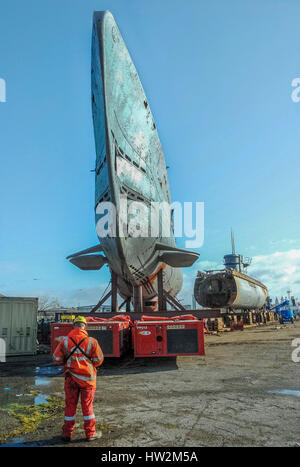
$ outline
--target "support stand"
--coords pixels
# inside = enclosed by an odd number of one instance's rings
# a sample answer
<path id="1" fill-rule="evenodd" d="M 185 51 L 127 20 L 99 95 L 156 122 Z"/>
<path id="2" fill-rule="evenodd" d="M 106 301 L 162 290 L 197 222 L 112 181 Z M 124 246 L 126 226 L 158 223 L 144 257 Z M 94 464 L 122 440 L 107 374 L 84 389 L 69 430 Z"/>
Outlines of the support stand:
<path id="1" fill-rule="evenodd" d="M 138 286 L 134 286 L 133 289 L 133 303 L 134 311 L 141 313 L 143 312 L 143 303 L 142 286 L 140 285 Z"/>
<path id="2" fill-rule="evenodd" d="M 160 269 L 157 275 L 158 293 L 158 310 L 161 312 L 163 312 L 167 310 L 166 301 L 164 293 L 163 282 L 163 271 L 164 270 Z"/>
<path id="3" fill-rule="evenodd" d="M 157 275 L 158 295 L 158 310 L 155 312 L 147 312 L 147 315 L 170 317 L 186 313 L 192 314 L 199 319 L 220 317 L 224 315 L 221 309 L 195 310 L 186 310 L 182 304 L 177 299 L 173 297 L 164 289 L 163 278 L 163 269 L 160 269 Z M 101 313 L 101 317 L 108 318 L 118 314 L 120 309 L 126 304 L 126 312 L 133 320 L 140 319 L 144 312 L 143 307 L 142 286 L 137 286 L 133 287 L 133 311 L 131 311 L 131 297 L 126 298 L 119 307 L 117 297 L 117 276 L 111 269 L 111 290 L 102 298 L 99 301 L 89 313 L 84 313 L 84 315 L 91 316 L 96 313 L 103 304 L 111 297 L 111 311 L 109 312 Z M 172 308 L 172 310 L 167 310 L 167 302 Z"/>
<path id="4" fill-rule="evenodd" d="M 186 310 L 177 299 L 173 297 L 164 289 L 163 284 L 163 269 L 160 269 L 157 275 L 158 291 L 158 311 L 161 312 L 166 312 L 167 310 L 167 303 L 173 307 L 176 309 L 174 310 L 186 312 Z"/>
<path id="5" fill-rule="evenodd" d="M 118 312 L 118 308 L 117 289 L 117 275 L 111 269 L 111 281 L 112 285 L 111 290 L 112 293 L 111 298 L 111 312 L 115 313 Z"/>
<path id="6" fill-rule="evenodd" d="M 95 313 L 106 301 L 110 296 L 111 298 L 111 312 L 114 313 L 118 313 L 118 309 L 119 309 L 118 305 L 117 294 L 117 276 L 114 271 L 111 270 L 111 290 L 101 299 L 100 300 L 90 312 L 91 313 Z"/>

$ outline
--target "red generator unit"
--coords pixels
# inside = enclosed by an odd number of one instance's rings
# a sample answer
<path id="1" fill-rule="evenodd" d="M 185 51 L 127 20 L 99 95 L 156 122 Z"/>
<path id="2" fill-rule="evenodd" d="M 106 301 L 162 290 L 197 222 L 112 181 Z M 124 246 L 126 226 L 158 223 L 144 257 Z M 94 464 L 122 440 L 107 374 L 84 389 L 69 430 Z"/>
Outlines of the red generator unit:
<path id="1" fill-rule="evenodd" d="M 129 322 L 107 321 L 100 321 L 98 322 L 88 322 L 86 330 L 87 330 L 89 336 L 97 339 L 105 357 L 120 357 L 130 348 L 130 326 Z M 73 323 L 68 323 L 60 322 L 51 324 L 51 353 L 53 354 L 58 344 L 73 328 Z"/>
<path id="2" fill-rule="evenodd" d="M 159 320 L 155 321 L 135 321 L 132 331 L 134 354 L 135 357 L 157 357 L 199 355 L 205 355 L 204 340 L 204 329 L 203 322 L 198 320 Z"/>

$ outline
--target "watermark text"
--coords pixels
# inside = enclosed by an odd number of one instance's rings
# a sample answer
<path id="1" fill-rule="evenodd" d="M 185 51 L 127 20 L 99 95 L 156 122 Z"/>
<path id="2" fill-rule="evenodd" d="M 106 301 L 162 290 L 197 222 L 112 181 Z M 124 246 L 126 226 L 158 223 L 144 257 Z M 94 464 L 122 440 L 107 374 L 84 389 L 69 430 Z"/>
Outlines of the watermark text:
<path id="1" fill-rule="evenodd" d="M 300 361 L 300 338 L 294 338 L 292 342 L 291 346 L 296 348 L 292 351 L 292 361 L 295 363 L 299 363 Z"/>
<path id="2" fill-rule="evenodd" d="M 0 338 L 0 363 L 5 363 L 6 361 L 6 341 L 4 339 Z"/>
<path id="3" fill-rule="evenodd" d="M 142 237 L 164 238 L 173 237 L 179 238 L 184 237 L 189 239 L 185 241 L 186 248 L 198 248 L 202 246 L 204 242 L 204 202 L 186 202 L 182 203 L 178 202 L 174 202 L 170 204 L 166 202 L 145 202 L 132 200 L 122 194 L 118 208 L 114 204 L 109 201 L 105 201 L 98 204 L 96 208 L 97 221 L 96 226 L 97 234 L 99 238 L 112 237 L 131 237 L 133 238 Z"/>
<path id="4" fill-rule="evenodd" d="M 294 89 L 291 94 L 291 98 L 294 103 L 296 103 L 300 102 L 300 78 L 294 78 L 291 84 Z"/>
<path id="5" fill-rule="evenodd" d="M 0 78 L 0 101 L 1 103 L 5 103 L 6 101 L 6 81 L 2 78 Z"/>

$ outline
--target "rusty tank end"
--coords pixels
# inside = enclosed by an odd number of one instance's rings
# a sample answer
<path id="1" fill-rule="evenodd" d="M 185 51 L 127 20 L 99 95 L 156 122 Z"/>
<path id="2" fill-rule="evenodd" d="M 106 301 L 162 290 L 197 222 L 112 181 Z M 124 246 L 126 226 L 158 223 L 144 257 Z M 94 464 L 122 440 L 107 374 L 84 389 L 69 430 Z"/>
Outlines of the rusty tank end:
<path id="1" fill-rule="evenodd" d="M 194 294 L 195 298 L 200 305 L 204 307 L 215 308 L 250 309 L 260 309 L 267 303 L 268 293 L 266 286 L 253 278 L 233 269 L 225 269 L 218 271 L 198 272 L 194 287 Z"/>

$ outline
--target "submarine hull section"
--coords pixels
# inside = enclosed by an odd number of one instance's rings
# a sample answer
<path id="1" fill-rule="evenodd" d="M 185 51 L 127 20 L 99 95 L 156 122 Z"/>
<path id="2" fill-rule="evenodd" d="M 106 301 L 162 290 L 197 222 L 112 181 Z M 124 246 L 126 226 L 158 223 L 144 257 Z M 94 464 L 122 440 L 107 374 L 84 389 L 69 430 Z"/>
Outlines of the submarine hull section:
<path id="1" fill-rule="evenodd" d="M 194 294 L 195 298 L 200 305 L 204 307 L 214 308 L 251 309 L 260 309 L 266 304 L 268 296 L 267 288 L 263 284 L 251 277 L 234 270 L 226 270 L 219 272 L 207 273 L 199 272 L 194 287 Z"/>
<path id="2" fill-rule="evenodd" d="M 96 225 L 101 217 L 98 208 L 103 202 L 110 202 L 114 204 L 117 213 L 116 232 L 114 236 L 98 237 L 110 268 L 117 274 L 119 292 L 124 297 L 132 296 L 133 286 L 143 285 L 143 298 L 147 300 L 157 296 L 157 272 L 163 268 L 164 289 L 174 297 L 182 288 L 182 272 L 179 266 L 174 265 L 178 257 L 184 263 L 180 255 L 168 250 L 177 248 L 173 234 L 171 216 L 165 221 L 170 224 L 170 236 L 158 235 L 154 237 L 150 235 L 132 236 L 126 230 L 128 225 L 124 226 L 126 233 L 120 236 L 119 216 L 122 198 L 126 196 L 128 213 L 133 202 L 142 202 L 145 208 L 141 218 L 141 225 L 150 225 L 151 217 L 151 202 L 171 204 L 170 192 L 165 160 L 153 117 L 136 69 L 114 19 L 110 12 L 94 12 L 93 24 L 91 84 L 92 90 L 92 107 L 96 155 L 95 180 L 95 219 Z M 165 245 L 167 249 L 164 253 L 157 248 L 157 243 Z M 190 257 L 188 251 L 186 257 L 189 263 Z"/>

